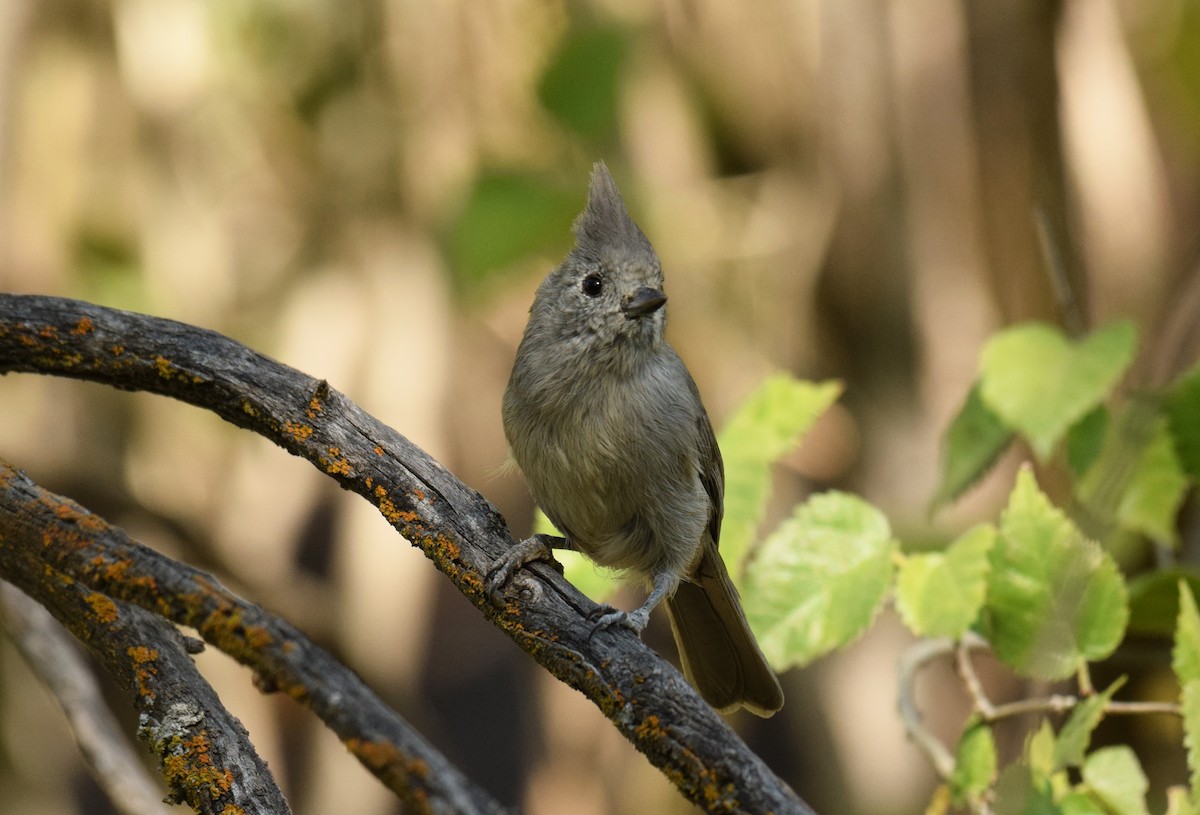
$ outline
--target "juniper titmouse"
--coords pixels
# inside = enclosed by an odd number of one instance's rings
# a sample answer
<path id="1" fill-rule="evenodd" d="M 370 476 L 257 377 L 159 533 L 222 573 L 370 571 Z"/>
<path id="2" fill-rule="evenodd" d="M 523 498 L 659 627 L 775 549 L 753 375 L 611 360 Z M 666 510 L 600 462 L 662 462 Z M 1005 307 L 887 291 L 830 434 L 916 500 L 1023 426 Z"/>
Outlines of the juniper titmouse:
<path id="1" fill-rule="evenodd" d="M 573 227 L 578 244 L 538 288 L 504 398 L 503 419 L 509 446 L 539 506 L 566 537 L 565 541 L 535 537 L 515 548 L 493 573 L 490 589 L 496 590 L 521 564 L 546 555 L 546 545 L 565 546 L 582 552 L 596 562 L 652 581 L 652 591 L 643 606 L 629 613 L 609 608 L 597 619 L 598 628 L 619 624 L 641 632 L 653 608 L 664 598 L 686 675 L 711 705 L 725 711 L 742 706 L 759 715 L 771 715 L 783 705 L 782 690 L 752 636 L 717 547 L 721 525 L 724 482 L 722 459 L 691 374 L 664 337 L 663 273 L 652 246 L 626 212 L 619 193 L 604 163 L 594 167 L 587 205 Z"/>

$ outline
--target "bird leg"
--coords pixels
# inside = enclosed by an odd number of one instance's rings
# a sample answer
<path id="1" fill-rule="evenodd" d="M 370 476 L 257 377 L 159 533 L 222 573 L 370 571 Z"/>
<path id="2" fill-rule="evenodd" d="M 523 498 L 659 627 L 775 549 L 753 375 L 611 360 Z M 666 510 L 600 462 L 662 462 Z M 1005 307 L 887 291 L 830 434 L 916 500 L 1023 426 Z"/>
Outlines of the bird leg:
<path id="1" fill-rule="evenodd" d="M 592 633 L 616 625 L 627 628 L 640 635 L 648 623 L 651 611 L 664 599 L 675 590 L 679 582 L 679 578 L 668 572 L 659 572 L 654 576 L 652 590 L 643 604 L 633 612 L 625 612 L 606 604 L 599 606 L 589 614 L 589 618 L 594 619 L 595 625 Z"/>

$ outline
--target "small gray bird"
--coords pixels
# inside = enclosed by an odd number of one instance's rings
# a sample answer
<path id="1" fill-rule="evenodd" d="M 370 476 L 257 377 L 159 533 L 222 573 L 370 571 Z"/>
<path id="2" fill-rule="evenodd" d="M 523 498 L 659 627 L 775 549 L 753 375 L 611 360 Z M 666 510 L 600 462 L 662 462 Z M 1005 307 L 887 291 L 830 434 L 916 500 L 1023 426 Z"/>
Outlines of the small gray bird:
<path id="1" fill-rule="evenodd" d="M 595 623 L 599 629 L 619 624 L 641 633 L 654 607 L 664 598 L 686 676 L 710 704 L 724 712 L 743 706 L 757 715 L 770 716 L 783 705 L 782 689 L 752 635 L 717 547 L 723 511 L 724 472 L 720 452 L 696 387 L 686 367 L 664 337 L 666 299 L 660 263 L 648 240 L 628 215 L 614 181 L 603 163 L 595 164 L 586 208 L 573 225 L 577 245 L 538 288 L 504 397 L 503 416 L 507 441 L 538 505 L 566 537 L 535 536 L 514 548 L 493 571 L 488 586 L 494 593 L 525 563 L 548 556 L 552 546 L 580 551 L 599 564 L 649 581 L 653 587 L 644 605 L 629 613 L 605 606 Z"/>

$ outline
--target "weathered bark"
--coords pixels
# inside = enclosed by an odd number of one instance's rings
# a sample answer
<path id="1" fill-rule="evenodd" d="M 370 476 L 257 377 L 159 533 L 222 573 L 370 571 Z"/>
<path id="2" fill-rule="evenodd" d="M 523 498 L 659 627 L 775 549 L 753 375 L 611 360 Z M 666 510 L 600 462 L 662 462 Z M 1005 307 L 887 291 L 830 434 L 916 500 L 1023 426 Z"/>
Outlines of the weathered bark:
<path id="1" fill-rule="evenodd" d="M 154 815 L 172 811 L 164 799 L 165 791 L 162 783 L 144 763 L 105 700 L 97 678 L 71 634 L 40 604 L 9 583 L 0 580 L 0 622 L 36 677 L 51 693 L 62 709 L 81 754 L 115 810 L 119 815 Z"/>
<path id="2" fill-rule="evenodd" d="M 9 512 L 7 501 L 0 511 L 0 575 L 43 605 L 94 654 L 127 693 L 139 715 L 138 737 L 160 758 L 162 773 L 174 796 L 205 815 L 239 812 L 278 815 L 291 812 L 265 764 L 260 760 L 240 722 L 229 713 L 192 663 L 179 632 L 156 615 L 93 590 L 71 575 L 50 566 L 39 557 L 44 532 L 40 517 Z M 8 469 L 0 471 L 0 488 L 7 493 L 15 483 L 18 489 L 29 482 Z"/>
<path id="3" fill-rule="evenodd" d="M 531 564 L 511 584 L 502 605 L 492 604 L 483 590 L 485 575 L 501 553 L 514 543 L 501 517 L 487 501 L 400 434 L 375 419 L 328 385 L 257 353 L 220 334 L 179 323 L 58 298 L 0 295 L 0 372 L 18 371 L 60 375 L 166 395 L 210 410 L 234 424 L 255 431 L 318 467 L 346 488 L 370 500 L 399 533 L 422 550 L 470 601 L 552 674 L 585 694 L 689 799 L 711 812 L 812 812 L 742 741 L 717 713 L 707 706 L 677 671 L 631 633 L 619 627 L 596 633 L 586 616 L 595 606 L 547 564 Z M 200 604 L 185 612 L 186 599 L 172 595 L 177 606 L 161 607 L 133 590 L 127 598 L 167 615 L 205 615 L 220 607 Z M 105 592 L 119 589 L 103 585 L 104 576 L 84 570 L 78 578 Z M 251 656 L 235 648 L 231 653 L 241 660 Z"/>
<path id="4" fill-rule="evenodd" d="M 90 588 L 89 597 L 107 609 L 115 599 L 120 606 L 143 614 L 145 608 L 173 622 L 195 628 L 207 641 L 256 671 L 259 688 L 282 691 L 310 707 L 342 740 L 354 755 L 416 812 L 497 813 L 504 809 L 464 776 L 381 700 L 353 673 L 287 623 L 229 592 L 213 577 L 130 540 L 126 533 L 71 501 L 44 490 L 0 460 L 0 575 L 27 589 L 29 574 L 44 570 Z M 107 642 L 104 630 L 89 632 L 89 644 Z"/>

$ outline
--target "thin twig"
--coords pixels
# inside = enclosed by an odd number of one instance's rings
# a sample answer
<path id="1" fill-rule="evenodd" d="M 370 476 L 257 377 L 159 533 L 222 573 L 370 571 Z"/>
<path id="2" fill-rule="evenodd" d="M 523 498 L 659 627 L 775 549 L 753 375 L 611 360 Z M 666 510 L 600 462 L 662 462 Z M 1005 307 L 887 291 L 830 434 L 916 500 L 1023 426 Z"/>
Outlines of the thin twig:
<path id="1" fill-rule="evenodd" d="M 990 715 L 984 715 L 984 720 L 993 723 L 1009 718 L 1036 713 L 1049 713 L 1060 714 L 1071 710 L 1080 702 L 1080 698 L 1072 695 L 1055 694 L 1050 696 L 1020 700 L 995 706 L 991 710 Z"/>
<path id="2" fill-rule="evenodd" d="M 955 766 L 954 756 L 938 738 L 923 724 L 922 717 L 915 700 L 915 676 L 928 663 L 940 657 L 953 653 L 957 644 L 951 639 L 924 639 L 917 642 L 905 651 L 900 660 L 898 668 L 898 710 L 906 732 L 910 738 L 929 758 L 935 770 L 944 781 L 950 778 Z"/>
<path id="3" fill-rule="evenodd" d="M 1033 219 L 1046 270 L 1064 325 L 1069 335 L 1076 338 L 1080 337 L 1086 332 L 1086 323 L 1068 276 L 1059 246 L 1053 234 L 1049 219 L 1044 208 L 1038 205 L 1033 211 Z"/>
<path id="4" fill-rule="evenodd" d="M 986 720 L 993 716 L 995 709 L 983 689 L 969 653 L 971 649 L 985 649 L 990 647 L 983 638 L 972 632 L 968 632 L 959 642 L 955 652 L 955 662 L 957 671 L 972 700 L 973 708 Z"/>
<path id="5" fill-rule="evenodd" d="M 1183 713 L 1180 704 L 1171 702 L 1117 702 L 1113 701 L 1104 707 L 1105 714 L 1119 714 L 1123 715 L 1134 714 L 1138 715 L 1149 714 L 1161 714 L 1182 717 Z"/>
<path id="6" fill-rule="evenodd" d="M 162 801 L 165 791 L 148 771 L 132 748 L 109 708 L 75 642 L 43 607 L 10 584 L 0 581 L 0 605 L 5 629 L 31 669 L 60 705 L 85 761 L 116 810 L 124 815 L 166 814 L 172 809 Z"/>
<path id="7" fill-rule="evenodd" d="M 990 645 L 983 637 L 968 631 L 961 640 L 937 639 L 920 640 L 907 650 L 900 660 L 898 709 L 907 734 L 928 757 L 935 770 L 942 779 L 948 780 L 953 772 L 956 761 L 949 748 L 933 735 L 922 723 L 922 717 L 915 701 L 915 676 L 926 665 L 939 657 L 953 655 L 957 671 L 972 702 L 973 709 L 984 723 L 992 724 L 1005 719 L 1029 714 L 1048 713 L 1060 714 L 1068 712 L 1081 702 L 1081 698 L 1073 695 L 1053 695 L 996 705 L 987 697 L 969 654 L 974 650 L 990 650 Z M 1153 702 L 1126 702 L 1110 701 L 1102 708 L 1105 715 L 1154 714 L 1182 715 L 1178 703 Z M 1084 668 L 1078 674 L 1081 683 L 1091 684 L 1090 675 Z"/>
<path id="8" fill-rule="evenodd" d="M 1095 693 L 1095 689 L 1087 663 L 1081 660 L 1076 673 L 1078 686 L 1083 696 L 1089 696 Z"/>

